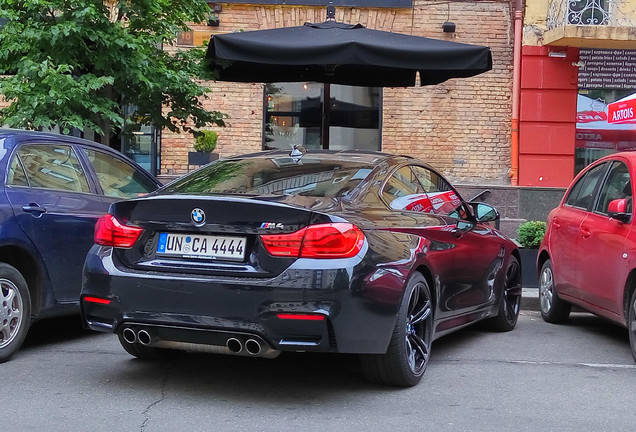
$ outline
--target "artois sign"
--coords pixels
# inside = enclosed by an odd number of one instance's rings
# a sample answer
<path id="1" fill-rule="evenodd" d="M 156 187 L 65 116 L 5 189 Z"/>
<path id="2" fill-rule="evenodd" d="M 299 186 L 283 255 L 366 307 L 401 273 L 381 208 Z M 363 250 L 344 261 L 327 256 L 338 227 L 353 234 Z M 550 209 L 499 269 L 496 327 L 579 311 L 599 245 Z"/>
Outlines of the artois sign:
<path id="1" fill-rule="evenodd" d="M 613 124 L 629 122 L 636 120 L 636 93 L 635 93 L 608 105 L 608 123 L 613 123 Z"/>

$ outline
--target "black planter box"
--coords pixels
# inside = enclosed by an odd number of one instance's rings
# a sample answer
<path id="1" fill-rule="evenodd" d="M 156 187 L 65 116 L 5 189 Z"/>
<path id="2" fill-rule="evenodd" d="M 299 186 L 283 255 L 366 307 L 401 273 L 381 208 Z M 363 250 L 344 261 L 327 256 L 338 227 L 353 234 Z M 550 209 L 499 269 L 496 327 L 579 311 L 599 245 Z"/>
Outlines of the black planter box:
<path id="1" fill-rule="evenodd" d="M 188 152 L 188 165 L 204 165 L 218 159 L 219 155 L 216 153 L 192 152 Z"/>
<path id="2" fill-rule="evenodd" d="M 525 288 L 537 288 L 539 285 L 537 270 L 536 265 L 538 253 L 538 249 L 528 249 L 523 248 L 519 249 L 521 258 L 522 274 L 522 286 Z"/>

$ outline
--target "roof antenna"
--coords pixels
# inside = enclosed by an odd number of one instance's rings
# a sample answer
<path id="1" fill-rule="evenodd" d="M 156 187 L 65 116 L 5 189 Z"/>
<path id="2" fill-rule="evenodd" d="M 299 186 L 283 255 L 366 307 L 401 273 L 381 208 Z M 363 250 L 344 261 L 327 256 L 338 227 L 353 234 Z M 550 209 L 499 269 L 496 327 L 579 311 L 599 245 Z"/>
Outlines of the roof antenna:
<path id="1" fill-rule="evenodd" d="M 336 21 L 335 16 L 335 6 L 333 1 L 329 1 L 328 5 L 327 6 L 327 16 L 326 21 Z"/>

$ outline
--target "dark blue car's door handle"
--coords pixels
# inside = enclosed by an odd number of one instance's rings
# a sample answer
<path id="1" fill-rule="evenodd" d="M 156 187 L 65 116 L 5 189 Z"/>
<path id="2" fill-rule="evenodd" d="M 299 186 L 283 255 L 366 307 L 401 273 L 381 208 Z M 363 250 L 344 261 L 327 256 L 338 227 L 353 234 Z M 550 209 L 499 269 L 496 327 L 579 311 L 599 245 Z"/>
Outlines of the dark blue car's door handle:
<path id="1" fill-rule="evenodd" d="M 29 205 L 26 205 L 22 207 L 23 211 L 29 213 L 31 213 L 33 216 L 38 217 L 42 215 L 42 214 L 46 212 L 46 208 L 39 205 L 40 204 L 34 203 L 29 203 Z"/>

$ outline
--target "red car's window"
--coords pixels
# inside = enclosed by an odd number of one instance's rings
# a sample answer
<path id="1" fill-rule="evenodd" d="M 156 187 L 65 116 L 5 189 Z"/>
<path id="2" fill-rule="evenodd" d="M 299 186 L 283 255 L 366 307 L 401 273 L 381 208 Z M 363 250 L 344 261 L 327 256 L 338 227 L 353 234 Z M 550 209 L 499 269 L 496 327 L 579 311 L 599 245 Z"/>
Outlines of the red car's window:
<path id="1" fill-rule="evenodd" d="M 593 167 L 582 176 L 572 187 L 566 199 L 565 204 L 571 206 L 583 209 L 589 209 L 594 199 L 594 193 L 601 178 L 607 167 L 607 163 L 603 163 Z"/>
<path id="2" fill-rule="evenodd" d="M 599 192 L 599 199 L 594 210 L 600 213 L 607 214 L 609 204 L 612 200 L 621 199 L 629 199 L 631 205 L 632 192 L 631 181 L 628 168 L 624 163 L 616 161 L 612 164 L 605 182 L 602 186 Z"/>

